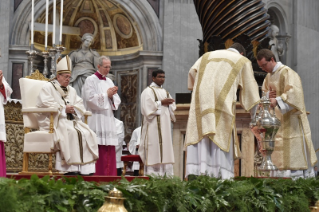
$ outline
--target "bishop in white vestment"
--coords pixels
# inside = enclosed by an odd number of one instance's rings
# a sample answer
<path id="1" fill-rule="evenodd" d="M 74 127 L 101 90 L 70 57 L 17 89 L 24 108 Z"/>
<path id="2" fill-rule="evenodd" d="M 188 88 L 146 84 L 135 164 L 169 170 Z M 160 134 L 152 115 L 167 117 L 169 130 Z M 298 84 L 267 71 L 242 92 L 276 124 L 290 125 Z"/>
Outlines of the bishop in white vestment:
<path id="1" fill-rule="evenodd" d="M 189 175 L 207 175 L 224 179 L 228 179 L 234 177 L 234 157 L 240 157 L 240 151 L 238 143 L 235 122 L 237 94 L 236 93 L 238 88 L 240 88 L 239 99 L 242 106 L 246 111 L 251 110 L 255 110 L 260 100 L 257 83 L 255 80 L 251 63 L 247 58 L 241 55 L 246 53 L 244 47 L 238 43 L 234 43 L 228 50 L 219 50 L 205 53 L 202 57 L 198 59 L 189 72 L 188 83 L 188 88 L 193 91 L 186 133 L 185 147 L 187 147 L 186 178 Z"/>
<path id="2" fill-rule="evenodd" d="M 77 94 L 74 88 L 68 85 L 71 77 L 71 61 L 67 56 L 57 63 L 57 75 L 56 79 L 46 83 L 40 92 L 37 101 L 37 106 L 41 108 L 47 108 L 51 107 L 60 109 L 58 113 L 54 118 L 54 135 L 56 155 L 56 169 L 63 172 L 68 172 L 74 174 L 80 173 L 86 175 L 95 173 L 95 162 L 98 158 L 98 148 L 95 134 L 89 127 L 89 126 L 81 121 L 85 111 L 82 99 Z M 38 114 L 38 119 L 40 130 L 45 130 L 49 131 L 50 119 L 47 113 Z"/>
<path id="3" fill-rule="evenodd" d="M 118 146 L 118 139 L 116 126 L 113 111 L 118 109 L 121 102 L 119 95 L 117 93 L 118 88 L 114 84 L 106 75 L 108 74 L 111 68 L 111 59 L 105 56 L 100 56 L 98 64 L 98 70 L 92 75 L 87 78 L 83 87 L 82 88 L 82 94 L 87 110 L 91 111 L 93 115 L 91 119 L 89 119 L 88 123 L 90 127 L 96 134 L 99 147 L 99 155 L 100 157 L 96 164 L 96 175 L 117 176 L 116 161 L 116 153 L 115 146 Z"/>
<path id="4" fill-rule="evenodd" d="M 157 70 L 152 73 L 152 77 L 153 81 L 150 86 L 145 89 L 144 90 L 141 95 L 141 112 L 143 116 L 142 130 L 141 137 L 141 141 L 138 153 L 140 155 L 141 159 L 145 165 L 145 174 L 147 175 L 151 174 L 162 175 L 174 175 L 173 170 L 174 158 L 172 142 L 171 125 L 171 120 L 175 121 L 175 117 L 173 112 L 176 108 L 174 101 L 170 95 L 162 86 L 165 80 L 165 72 L 162 70 Z"/>
<path id="5" fill-rule="evenodd" d="M 1 100 L 0 108 L 0 177 L 6 177 L 6 166 L 5 151 L 4 142 L 6 142 L 6 135 L 5 120 L 4 109 L 3 105 L 7 103 L 7 101 L 10 96 L 12 92 L 12 90 L 11 88 L 3 76 L 3 73 L 1 69 L 0 72 L 0 102 Z"/>

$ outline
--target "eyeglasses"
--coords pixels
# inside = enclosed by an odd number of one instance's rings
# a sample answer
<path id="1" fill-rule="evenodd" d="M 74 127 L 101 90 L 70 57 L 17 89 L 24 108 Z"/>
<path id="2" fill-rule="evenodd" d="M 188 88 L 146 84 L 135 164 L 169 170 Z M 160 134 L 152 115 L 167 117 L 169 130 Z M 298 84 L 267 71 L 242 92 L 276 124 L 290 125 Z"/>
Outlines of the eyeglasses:
<path id="1" fill-rule="evenodd" d="M 258 67 L 261 68 L 265 68 L 269 61 L 268 61 L 265 63 Z"/>
<path id="2" fill-rule="evenodd" d="M 63 78 L 71 80 L 74 79 L 70 76 L 60 75 L 64 77 Z"/>
<path id="3" fill-rule="evenodd" d="M 106 67 L 102 66 L 100 67 L 107 68 L 111 69 L 113 67 L 109 66 L 104 66 Z"/>

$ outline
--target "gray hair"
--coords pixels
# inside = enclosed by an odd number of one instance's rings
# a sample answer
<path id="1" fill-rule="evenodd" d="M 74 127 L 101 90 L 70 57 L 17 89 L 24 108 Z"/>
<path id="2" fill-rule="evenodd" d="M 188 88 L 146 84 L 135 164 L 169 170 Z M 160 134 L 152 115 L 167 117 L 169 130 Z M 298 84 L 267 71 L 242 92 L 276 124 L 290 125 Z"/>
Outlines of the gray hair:
<path id="1" fill-rule="evenodd" d="M 111 61 L 109 57 L 107 56 L 102 56 L 100 57 L 99 57 L 98 61 L 98 65 L 102 66 L 103 64 L 103 60 L 110 61 Z"/>
<path id="2" fill-rule="evenodd" d="M 84 41 L 89 37 L 93 38 L 92 39 L 92 43 L 94 40 L 94 35 L 90 33 L 86 33 L 84 34 L 83 34 L 81 39 L 83 43 L 83 41 Z"/>

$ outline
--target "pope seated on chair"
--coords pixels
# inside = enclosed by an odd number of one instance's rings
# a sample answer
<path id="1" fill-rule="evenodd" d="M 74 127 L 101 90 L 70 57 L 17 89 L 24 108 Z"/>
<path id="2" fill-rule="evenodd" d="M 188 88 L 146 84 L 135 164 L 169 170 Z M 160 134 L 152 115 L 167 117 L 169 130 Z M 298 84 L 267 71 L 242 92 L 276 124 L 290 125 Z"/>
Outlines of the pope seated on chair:
<path id="1" fill-rule="evenodd" d="M 85 109 L 82 99 L 78 96 L 75 89 L 69 85 L 71 78 L 71 61 L 67 55 L 56 64 L 57 74 L 56 78 L 44 84 L 42 89 L 39 94 L 37 101 L 37 107 L 42 108 L 58 108 L 59 112 L 54 117 L 54 149 L 56 151 L 56 169 L 62 172 L 66 172 L 69 174 L 78 174 L 87 175 L 95 173 L 95 163 L 98 158 L 98 147 L 96 139 L 96 134 L 90 129 L 88 125 L 82 122 L 80 118 L 84 115 Z M 50 126 L 50 117 L 47 113 L 39 114 L 38 119 L 40 130 L 45 130 L 49 131 Z"/>

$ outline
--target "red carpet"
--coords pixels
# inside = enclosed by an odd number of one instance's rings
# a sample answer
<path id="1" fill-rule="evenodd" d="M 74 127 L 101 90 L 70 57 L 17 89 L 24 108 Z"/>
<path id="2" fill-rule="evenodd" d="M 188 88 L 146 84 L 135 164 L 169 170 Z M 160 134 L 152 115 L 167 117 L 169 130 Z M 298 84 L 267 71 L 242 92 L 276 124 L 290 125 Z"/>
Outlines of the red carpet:
<path id="1" fill-rule="evenodd" d="M 91 176 L 80 176 L 86 181 L 103 182 L 107 182 L 118 181 L 122 179 L 122 177 L 120 176 L 98 176 L 95 175 Z M 22 179 L 30 179 L 31 175 L 12 175 L 8 174 L 7 177 L 8 178 L 12 178 L 17 180 Z M 136 178 L 139 178 L 148 180 L 149 178 L 145 176 L 125 176 L 125 178 L 129 181 L 131 181 Z M 53 176 L 57 179 L 64 177 L 75 177 L 77 176 L 63 175 L 55 175 Z M 38 175 L 39 178 L 41 178 L 45 176 L 46 175 Z"/>

